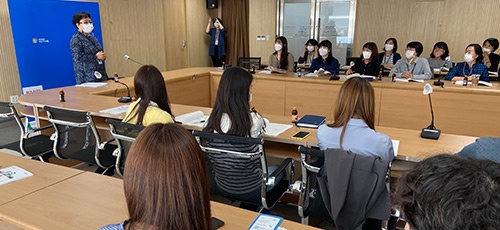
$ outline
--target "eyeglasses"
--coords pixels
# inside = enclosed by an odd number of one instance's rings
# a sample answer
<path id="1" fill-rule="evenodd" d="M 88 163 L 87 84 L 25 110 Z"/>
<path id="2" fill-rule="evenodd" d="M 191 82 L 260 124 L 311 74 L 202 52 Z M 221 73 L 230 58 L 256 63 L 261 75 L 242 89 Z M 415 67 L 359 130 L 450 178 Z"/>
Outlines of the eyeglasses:
<path id="1" fill-rule="evenodd" d="M 86 21 L 82 22 L 79 22 L 79 24 L 93 24 L 93 22 L 91 21 Z"/>

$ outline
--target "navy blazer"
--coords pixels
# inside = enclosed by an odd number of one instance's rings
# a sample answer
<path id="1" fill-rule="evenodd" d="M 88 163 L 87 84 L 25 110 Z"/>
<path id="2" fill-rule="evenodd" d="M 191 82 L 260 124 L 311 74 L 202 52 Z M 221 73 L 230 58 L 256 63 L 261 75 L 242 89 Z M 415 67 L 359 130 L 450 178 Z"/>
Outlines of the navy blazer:
<path id="1" fill-rule="evenodd" d="M 225 41 L 226 29 L 224 28 L 220 30 L 218 44 L 218 58 L 219 58 L 226 55 L 226 48 Z M 209 32 L 206 34 L 210 35 L 211 39 L 210 40 L 209 52 L 209 56 L 215 56 L 215 41 L 216 29 L 214 28 L 210 28 Z"/>
<path id="2" fill-rule="evenodd" d="M 393 64 L 395 65 L 397 61 L 401 59 L 401 55 L 398 53 L 392 53 L 394 54 L 393 57 Z M 383 59 L 385 55 L 385 52 L 381 52 L 380 54 L 379 52 L 379 56 L 378 60 L 380 63 L 381 64 L 386 64 L 384 63 L 383 63 Z"/>

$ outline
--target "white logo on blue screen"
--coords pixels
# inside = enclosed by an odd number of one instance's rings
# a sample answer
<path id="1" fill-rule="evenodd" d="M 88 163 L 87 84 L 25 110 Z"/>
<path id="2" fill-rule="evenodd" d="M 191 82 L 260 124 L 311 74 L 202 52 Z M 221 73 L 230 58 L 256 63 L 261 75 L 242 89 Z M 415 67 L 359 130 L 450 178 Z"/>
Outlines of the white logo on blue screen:
<path id="1" fill-rule="evenodd" d="M 41 43 L 49 43 L 49 40 L 45 38 L 33 38 L 32 41 L 34 44 Z"/>

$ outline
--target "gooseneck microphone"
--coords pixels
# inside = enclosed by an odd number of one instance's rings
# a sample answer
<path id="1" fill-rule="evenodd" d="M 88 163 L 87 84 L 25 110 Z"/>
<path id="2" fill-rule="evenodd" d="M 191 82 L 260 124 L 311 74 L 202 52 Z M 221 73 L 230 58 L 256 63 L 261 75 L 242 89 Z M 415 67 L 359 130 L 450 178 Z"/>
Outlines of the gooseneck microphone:
<path id="1" fill-rule="evenodd" d="M 133 62 L 142 66 L 143 65 L 145 65 L 131 58 L 130 57 L 129 55 L 125 54 L 123 58 L 126 60 L 132 61 Z"/>
<path id="2" fill-rule="evenodd" d="M 442 86 L 440 87 L 444 88 L 443 85 L 444 87 L 444 82 L 441 82 L 441 81 L 445 76 L 446 75 L 442 76 L 441 75 L 443 68 L 447 67 L 447 64 L 450 60 L 450 56 L 447 56 L 444 61 L 443 65 L 439 68 L 438 79 L 438 81 L 436 81 L 435 80 L 434 85 L 438 86 Z"/>
<path id="3" fill-rule="evenodd" d="M 433 139 L 437 140 L 439 138 L 441 131 L 434 126 L 434 116 L 432 102 L 431 98 L 431 94 L 433 91 L 432 87 L 431 85 L 427 83 L 424 87 L 423 95 L 428 95 L 430 106 L 432 120 L 431 118 L 431 124 L 427 127 L 422 129 L 421 136 L 422 138 Z"/>
<path id="4" fill-rule="evenodd" d="M 130 90 L 128 86 L 124 83 L 119 81 L 119 77 L 117 72 L 115 72 L 114 75 L 114 79 L 115 83 L 117 83 L 121 84 L 125 86 L 127 90 L 127 96 L 122 97 L 118 99 L 118 102 L 123 103 L 127 103 L 132 101 L 131 95 L 130 94 Z"/>

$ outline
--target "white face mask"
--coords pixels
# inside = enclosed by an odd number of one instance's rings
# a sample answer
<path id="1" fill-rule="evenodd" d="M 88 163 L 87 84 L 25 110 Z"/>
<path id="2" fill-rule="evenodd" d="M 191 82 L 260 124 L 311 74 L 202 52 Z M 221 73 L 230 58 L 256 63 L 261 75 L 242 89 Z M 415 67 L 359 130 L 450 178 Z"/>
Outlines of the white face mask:
<path id="1" fill-rule="evenodd" d="M 407 50 L 405 54 L 406 58 L 409 59 L 413 58 L 414 56 L 414 54 L 415 52 L 411 50 Z"/>
<path id="2" fill-rule="evenodd" d="M 472 54 L 470 54 L 466 53 L 465 55 L 464 53 L 464 61 L 468 63 L 472 62 L 474 59 Z"/>
<path id="3" fill-rule="evenodd" d="M 392 51 L 394 47 L 394 45 L 392 44 L 385 44 L 385 50 L 388 51 Z"/>
<path id="4" fill-rule="evenodd" d="M 85 33 L 91 33 L 93 31 L 94 27 L 92 23 L 88 23 L 90 24 L 82 24 L 82 31 Z"/>
<path id="5" fill-rule="evenodd" d="M 307 50 L 310 52 L 313 52 L 314 50 L 314 46 L 307 46 Z"/>
<path id="6" fill-rule="evenodd" d="M 491 49 L 487 48 L 483 48 L 482 51 L 487 53 L 489 54 L 493 51 Z"/>
<path id="7" fill-rule="evenodd" d="M 369 59 L 371 57 L 372 53 L 371 51 L 363 51 L 362 54 L 364 59 Z"/>
<path id="8" fill-rule="evenodd" d="M 215 27 L 219 27 L 221 25 L 217 22 L 215 22 L 214 25 Z"/>
<path id="9" fill-rule="evenodd" d="M 328 54 L 328 50 L 324 48 L 320 48 L 318 51 L 321 56 L 329 55 Z"/>
<path id="10" fill-rule="evenodd" d="M 278 51 L 280 51 L 282 49 L 282 45 L 280 44 L 275 44 L 274 47 L 275 45 L 275 50 Z"/>

